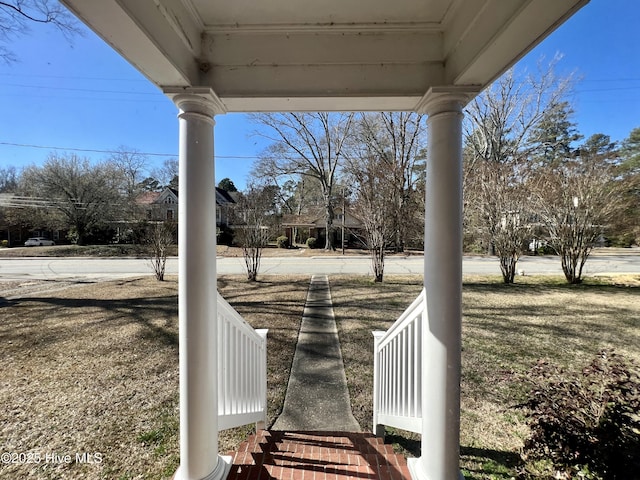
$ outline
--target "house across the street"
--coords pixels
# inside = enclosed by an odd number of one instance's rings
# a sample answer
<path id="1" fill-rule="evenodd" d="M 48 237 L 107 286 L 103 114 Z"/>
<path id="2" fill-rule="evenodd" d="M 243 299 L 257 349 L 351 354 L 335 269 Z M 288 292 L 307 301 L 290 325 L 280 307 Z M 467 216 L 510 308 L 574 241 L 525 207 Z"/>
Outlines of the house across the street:
<path id="1" fill-rule="evenodd" d="M 314 214 L 283 214 L 281 226 L 284 231 L 284 234 L 288 239 L 290 245 L 299 244 L 304 244 L 308 238 L 315 238 L 317 242 L 316 245 L 323 245 L 326 239 L 326 217 L 321 213 Z M 343 231 L 344 228 L 344 245 L 362 247 L 364 236 L 364 226 L 361 220 L 347 211 L 344 215 L 341 207 L 335 207 L 334 212 L 333 229 L 332 233 L 333 237 L 333 244 L 338 247 L 342 245 Z"/>

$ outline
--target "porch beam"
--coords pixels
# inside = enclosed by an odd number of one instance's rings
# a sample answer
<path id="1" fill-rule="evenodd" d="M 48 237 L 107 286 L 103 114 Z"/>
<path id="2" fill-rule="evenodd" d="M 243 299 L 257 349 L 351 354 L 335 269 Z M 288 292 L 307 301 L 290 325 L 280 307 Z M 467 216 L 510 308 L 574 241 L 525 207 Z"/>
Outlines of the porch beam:
<path id="1" fill-rule="evenodd" d="M 216 272 L 216 208 L 214 170 L 214 114 L 223 112 L 213 92 L 207 89 L 165 89 L 165 93 L 172 98 L 179 110 L 179 197 L 178 201 L 179 235 L 179 358 L 180 384 L 180 466 L 174 476 L 174 480 L 220 480 L 226 477 L 230 460 L 219 456 L 218 451 L 217 331 Z"/>
<path id="2" fill-rule="evenodd" d="M 462 108 L 477 92 L 477 88 L 471 87 L 460 88 L 452 87 L 447 89 L 431 89 L 419 104 L 419 111 L 428 114 L 428 141 L 425 218 L 425 250 L 424 281 L 426 292 L 427 315 L 422 330 L 422 424 L 421 457 L 410 462 L 409 467 L 413 478 L 423 480 L 446 480 L 463 479 L 459 469 L 460 379 L 461 343 L 462 255 Z"/>

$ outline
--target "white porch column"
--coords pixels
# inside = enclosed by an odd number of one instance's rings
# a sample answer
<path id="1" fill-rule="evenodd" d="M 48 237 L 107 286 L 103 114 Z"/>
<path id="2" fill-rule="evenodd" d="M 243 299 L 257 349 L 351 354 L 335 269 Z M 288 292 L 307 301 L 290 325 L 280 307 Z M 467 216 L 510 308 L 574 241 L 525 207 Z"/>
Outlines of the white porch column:
<path id="1" fill-rule="evenodd" d="M 180 465 L 174 477 L 177 480 L 219 480 L 226 477 L 228 461 L 218 455 L 217 358 L 216 246 L 216 211 L 214 165 L 214 114 L 223 112 L 221 105 L 210 89 L 181 89 L 176 91 L 165 90 L 179 109 L 179 253 L 179 361 L 180 383 Z"/>
<path id="2" fill-rule="evenodd" d="M 459 468 L 460 389 L 462 270 L 462 109 L 472 96 L 465 90 L 454 90 L 430 90 L 421 103 L 420 109 L 428 114 L 428 142 L 425 219 L 425 253 L 424 280 L 427 297 L 427 324 L 423 325 L 422 386 L 422 408 L 421 457 L 410 462 L 412 478 L 423 480 L 457 480 L 462 478 Z"/>

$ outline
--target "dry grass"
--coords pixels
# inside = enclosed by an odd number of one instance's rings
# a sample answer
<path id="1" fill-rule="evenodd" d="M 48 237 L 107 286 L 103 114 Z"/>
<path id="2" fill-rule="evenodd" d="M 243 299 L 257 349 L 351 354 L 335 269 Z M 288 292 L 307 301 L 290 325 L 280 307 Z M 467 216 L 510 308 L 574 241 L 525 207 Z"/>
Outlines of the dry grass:
<path id="1" fill-rule="evenodd" d="M 3 452 L 27 453 L 34 463 L 23 465 L 0 465 L 0 478 L 68 479 L 158 479 L 170 477 L 178 466 L 178 382 L 177 281 L 173 279 L 160 283 L 149 277 L 79 287 L 0 303 L 0 361 L 3 367 L 0 377 L 0 443 Z M 266 277 L 250 286 L 239 277 L 223 277 L 218 284 L 223 295 L 256 327 L 268 327 L 269 403 L 268 420 L 274 420 L 282 406 L 309 278 Z M 221 434 L 220 452 L 234 448 L 246 431 L 228 431 Z M 76 453 L 100 453 L 101 463 L 80 463 L 75 461 Z M 63 455 L 71 455 L 71 463 L 59 463 Z M 46 454 L 58 455 L 54 462 L 46 462 Z"/>
<path id="2" fill-rule="evenodd" d="M 476 277 L 465 278 L 463 293 L 462 409 L 461 422 L 462 465 L 468 479 L 508 479 L 515 475 L 514 467 L 519 463 L 519 452 L 527 432 L 521 413 L 513 407 L 521 400 L 524 393 L 520 377 L 541 357 L 572 369 L 582 368 L 601 348 L 612 348 L 626 357 L 640 363 L 640 289 L 633 286 L 640 278 L 594 279 L 585 285 L 567 286 L 562 279 L 550 277 L 518 277 L 518 285 L 503 285 L 498 277 Z M 386 329 L 409 304 L 421 289 L 421 278 L 387 276 L 384 284 L 375 284 L 367 279 L 346 276 L 331 278 L 332 294 L 354 414 L 364 428 L 371 429 L 372 415 L 371 411 L 373 330 Z M 415 435 L 390 430 L 389 440 L 396 443 L 398 450 L 419 456 L 419 443 Z"/>
<path id="3" fill-rule="evenodd" d="M 387 330 L 399 315 L 415 298 L 422 288 L 421 278 L 417 276 L 395 276 L 387 275 L 384 283 L 375 284 L 370 277 L 342 276 L 330 276 L 332 301 L 340 338 L 342 355 L 344 361 L 353 413 L 356 419 L 363 429 L 371 431 L 372 425 L 372 400 L 373 378 L 372 374 L 373 356 L 373 341 L 372 330 Z"/>
<path id="4" fill-rule="evenodd" d="M 100 464 L 53 464 L 0 466 L 0 478 L 69 479 L 161 479 L 172 475 L 178 463 L 177 280 L 159 283 L 149 278 L 86 285 L 2 303 L 0 290 L 0 360 L 3 367 L 0 381 L 0 443 L 2 451 L 61 455 L 100 452 L 103 460 Z M 466 278 L 464 292 L 462 407 L 462 464 L 468 479 L 508 479 L 513 475 L 526 429 L 518 411 L 511 408 L 523 393 L 517 377 L 541 356 L 570 367 L 579 367 L 601 347 L 611 347 L 640 363 L 640 278 L 633 276 L 578 286 L 566 286 L 560 278 L 518 277 L 518 285 L 504 286 L 498 278 Z M 388 276 L 384 284 L 375 284 L 365 277 L 339 276 L 330 279 L 354 414 L 364 428 L 371 428 L 371 373 L 373 338 L 370 330 L 387 328 L 421 289 L 421 278 Z M 220 277 L 218 286 L 225 297 L 255 327 L 269 328 L 268 343 L 269 398 L 268 415 L 271 424 L 282 407 L 309 278 L 261 276 L 261 281 L 249 285 L 240 277 Z M 248 428 L 221 433 L 220 451 L 228 451 L 244 438 Z M 414 438 L 401 432 L 390 432 L 399 449 L 417 454 Z"/>

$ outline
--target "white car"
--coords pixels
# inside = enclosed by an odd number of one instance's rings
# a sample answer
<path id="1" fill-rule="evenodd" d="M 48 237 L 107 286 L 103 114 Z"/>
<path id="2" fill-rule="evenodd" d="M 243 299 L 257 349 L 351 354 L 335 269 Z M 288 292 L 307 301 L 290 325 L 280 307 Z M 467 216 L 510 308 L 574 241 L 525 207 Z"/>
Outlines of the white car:
<path id="1" fill-rule="evenodd" d="M 32 237 L 34 238 L 30 238 L 25 242 L 25 246 L 29 247 L 34 246 L 52 246 L 56 244 L 53 241 L 43 237 Z"/>

